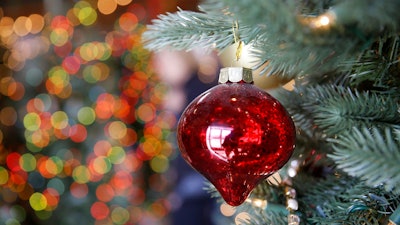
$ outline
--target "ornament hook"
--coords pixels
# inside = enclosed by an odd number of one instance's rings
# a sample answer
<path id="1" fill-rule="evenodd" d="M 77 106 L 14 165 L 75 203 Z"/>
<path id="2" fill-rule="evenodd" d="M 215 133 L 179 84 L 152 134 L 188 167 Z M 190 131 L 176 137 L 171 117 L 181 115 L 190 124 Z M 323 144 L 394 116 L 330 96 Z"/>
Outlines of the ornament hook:
<path id="1" fill-rule="evenodd" d="M 239 60 L 241 56 L 243 47 L 243 43 L 240 38 L 239 33 L 239 25 L 237 20 L 236 20 L 233 25 L 233 33 L 235 44 L 238 43 L 238 45 L 236 51 L 236 61 L 240 61 Z"/>

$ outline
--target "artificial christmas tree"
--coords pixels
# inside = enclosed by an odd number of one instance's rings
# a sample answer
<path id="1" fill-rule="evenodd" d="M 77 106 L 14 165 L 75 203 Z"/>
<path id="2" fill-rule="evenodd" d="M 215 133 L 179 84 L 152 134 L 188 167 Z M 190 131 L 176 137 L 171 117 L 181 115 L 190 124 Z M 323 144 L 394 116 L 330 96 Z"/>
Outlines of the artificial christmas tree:
<path id="1" fill-rule="evenodd" d="M 294 89 L 290 91 L 284 89 L 274 90 L 274 95 L 286 108 L 293 119 L 297 128 L 296 148 L 291 160 L 273 179 L 260 184 L 243 204 L 237 207 L 229 214 L 237 224 L 389 224 L 399 224 L 400 159 L 399 62 L 400 0 L 373 1 L 369 0 L 325 1 L 237 0 L 203 1 L 198 12 L 184 11 L 162 15 L 150 25 L 144 36 L 148 49 L 159 50 L 167 47 L 179 50 L 190 50 L 200 47 L 205 49 L 221 51 L 234 43 L 238 37 L 255 50 L 251 53 L 259 60 L 255 68 L 266 65 L 262 72 L 263 76 L 277 76 L 295 81 Z M 210 185 L 210 191 L 217 196 L 214 188 Z"/>

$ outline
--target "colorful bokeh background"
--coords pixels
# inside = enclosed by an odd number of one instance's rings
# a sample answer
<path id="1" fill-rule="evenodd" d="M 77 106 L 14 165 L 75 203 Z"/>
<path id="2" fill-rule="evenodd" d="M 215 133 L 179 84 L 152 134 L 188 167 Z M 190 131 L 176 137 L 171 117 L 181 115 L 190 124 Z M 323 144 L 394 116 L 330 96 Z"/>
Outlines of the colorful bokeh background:
<path id="1" fill-rule="evenodd" d="M 152 0 L 147 1 L 115 0 L 58 1 L 50 0 L 2 0 L 0 4 L 0 137 L 0 225 L 41 224 L 64 225 L 87 224 L 105 225 L 112 224 L 136 224 L 147 225 L 170 224 L 169 214 L 174 207 L 176 196 L 172 194 L 177 176 L 170 163 L 177 158 L 174 130 L 181 105 L 174 109 L 165 99 L 174 100 L 171 84 L 154 70 L 154 56 L 143 47 L 141 36 L 150 20 L 162 13 L 176 10 L 177 6 L 184 8 L 195 8 L 196 2 Z M 207 74 L 215 74 L 215 69 Z"/>

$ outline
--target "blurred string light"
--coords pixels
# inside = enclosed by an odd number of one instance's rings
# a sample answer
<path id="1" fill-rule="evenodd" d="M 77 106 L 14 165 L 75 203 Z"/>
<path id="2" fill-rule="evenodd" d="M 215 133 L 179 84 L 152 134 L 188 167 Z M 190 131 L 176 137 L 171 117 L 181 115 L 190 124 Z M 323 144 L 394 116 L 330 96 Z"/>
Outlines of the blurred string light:
<path id="1" fill-rule="evenodd" d="M 61 218 L 72 224 L 80 223 L 100 225 L 113 224 L 162 224 L 170 210 L 166 192 L 170 184 L 165 174 L 169 167 L 169 161 L 174 155 L 174 145 L 170 139 L 176 122 L 175 114 L 161 109 L 167 88 L 151 71 L 149 63 L 149 53 L 142 48 L 140 41 L 144 26 L 139 22 L 144 18 L 143 7 L 129 0 L 101 0 L 96 1 L 78 1 L 63 15 L 45 15 L 33 14 L 16 18 L 4 16 L 0 17 L 0 46 L 5 50 L 1 67 L 0 84 L 1 101 L 0 108 L 0 198 L 0 220 L 8 224 L 24 224 L 31 213 L 44 224 L 53 224 Z M 103 39 L 90 40 L 91 34 L 85 33 L 85 27 L 94 26 L 100 16 L 114 13 L 119 6 L 127 6 L 127 10 L 116 18 L 114 29 L 105 34 Z"/>

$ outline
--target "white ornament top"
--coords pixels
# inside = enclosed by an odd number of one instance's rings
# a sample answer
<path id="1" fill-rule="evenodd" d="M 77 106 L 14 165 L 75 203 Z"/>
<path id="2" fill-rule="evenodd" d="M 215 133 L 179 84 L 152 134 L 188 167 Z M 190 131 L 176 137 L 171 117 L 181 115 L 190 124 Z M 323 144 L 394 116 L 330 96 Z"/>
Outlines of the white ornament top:
<path id="1" fill-rule="evenodd" d="M 241 67 L 225 67 L 227 68 L 223 68 L 220 70 L 219 79 L 219 83 L 223 83 L 232 82 L 236 83 L 242 81 L 246 82 L 247 83 L 253 83 L 253 80 L 252 69 Z"/>

